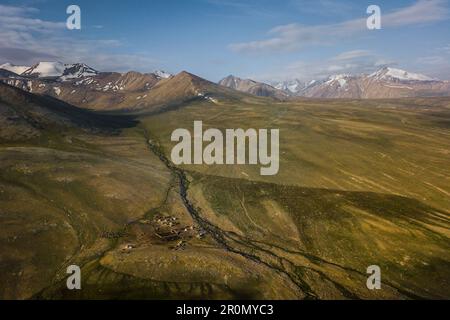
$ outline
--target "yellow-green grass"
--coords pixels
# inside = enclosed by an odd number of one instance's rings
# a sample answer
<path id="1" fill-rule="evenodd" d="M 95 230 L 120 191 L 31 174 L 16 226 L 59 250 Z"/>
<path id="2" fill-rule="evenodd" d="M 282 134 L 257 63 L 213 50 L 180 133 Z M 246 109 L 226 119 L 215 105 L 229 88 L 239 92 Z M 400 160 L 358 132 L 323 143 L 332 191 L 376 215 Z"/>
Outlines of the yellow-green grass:
<path id="1" fill-rule="evenodd" d="M 376 101 L 319 100 L 277 103 L 272 100 L 256 99 L 238 103 L 233 100 L 214 103 L 195 101 L 158 114 L 137 116 L 138 126 L 110 133 L 72 129 L 45 130 L 39 135 L 12 141 L 5 139 L 0 142 L 0 243 L 0 298 L 164 298 L 290 298 L 448 298 L 449 261 L 450 165 L 450 115 L 449 98 Z M 190 181 L 187 195 L 210 233 L 204 238 L 187 239 L 184 250 L 174 250 L 179 240 L 169 241 L 158 239 L 149 223 L 159 215 L 175 216 L 182 226 L 199 225 L 186 209 L 180 196 L 178 177 L 148 148 L 147 139 L 159 144 L 166 157 L 170 157 L 172 131 L 177 128 L 192 128 L 194 120 L 202 120 L 205 128 L 280 128 L 280 173 L 276 176 L 260 176 L 259 166 L 181 166 Z M 68 291 L 65 286 L 65 269 L 70 263 L 82 266 L 82 291 Z M 382 291 L 370 291 L 365 287 L 366 267 L 377 263 L 382 269 Z M 130 242 L 134 247 L 127 252 L 122 249 Z"/>
<path id="2" fill-rule="evenodd" d="M 204 102 L 187 105 L 175 112 L 168 112 L 141 119 L 142 124 L 160 144 L 168 158 L 175 143 L 170 141 L 171 132 L 178 128 L 186 128 L 192 131 L 194 120 L 202 120 L 204 128 L 244 128 L 280 128 L 280 173 L 275 176 L 260 176 L 259 166 L 241 165 L 182 165 L 190 174 L 191 183 L 188 195 L 201 211 L 202 216 L 223 230 L 228 243 L 239 251 L 255 255 L 273 267 L 282 269 L 295 278 L 302 289 L 318 298 L 362 298 L 449 297 L 450 259 L 449 249 L 450 221 L 450 100 L 446 98 L 432 99 L 378 100 L 370 101 L 320 100 L 259 104 L 228 104 L 216 105 Z M 386 282 L 384 291 L 371 292 L 365 288 L 366 268 L 373 264 L 381 265 Z"/>
<path id="3" fill-rule="evenodd" d="M 209 174 L 306 187 L 373 192 L 400 195 L 416 199 L 450 213 L 450 138 L 450 98 L 423 100 L 356 101 L 326 100 L 261 105 L 240 104 L 217 105 L 205 103 L 197 103 L 178 110 L 157 115 L 143 120 L 145 125 L 161 142 L 167 156 L 175 144 L 169 140 L 172 131 L 177 128 L 186 128 L 192 131 L 194 120 L 203 120 L 204 130 L 211 128 L 280 128 L 280 170 L 277 176 L 260 176 L 260 166 L 221 165 L 217 166 L 187 165 L 186 169 Z"/>

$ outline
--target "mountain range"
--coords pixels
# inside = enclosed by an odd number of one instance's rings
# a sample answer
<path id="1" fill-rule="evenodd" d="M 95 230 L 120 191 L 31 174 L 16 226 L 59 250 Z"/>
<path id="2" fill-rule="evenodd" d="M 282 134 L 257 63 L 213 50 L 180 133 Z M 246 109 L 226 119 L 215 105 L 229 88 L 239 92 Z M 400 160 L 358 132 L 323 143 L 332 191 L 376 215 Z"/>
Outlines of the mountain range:
<path id="1" fill-rule="evenodd" d="M 383 98 L 419 97 L 434 96 L 446 96 L 450 95 L 450 82 L 436 79 L 420 74 L 414 73 L 399 69 L 388 67 L 384 67 L 371 74 L 367 75 L 356 75 L 344 74 L 332 75 L 325 79 L 321 80 L 302 81 L 297 79 L 281 82 L 275 82 L 269 87 L 275 89 L 271 91 L 265 91 L 263 95 L 269 95 L 275 97 L 279 97 L 283 93 L 291 97 L 326 98 L 374 99 Z M 256 88 L 265 88 L 266 84 L 247 79 L 243 80 L 233 76 L 229 76 L 218 83 L 238 90 L 258 95 L 262 95 Z"/>
<path id="2" fill-rule="evenodd" d="M 449 150 L 450 97 L 434 98 L 374 100 L 308 99 L 282 95 L 283 101 L 270 96 L 284 91 L 271 86 L 229 77 L 227 81 L 231 88 L 211 82 L 184 71 L 177 74 L 129 72 L 125 73 L 99 72 L 83 64 L 40 63 L 32 68 L 0 70 L 0 168 L 0 299 L 254 299 L 448 299 L 449 260 Z M 175 165 L 170 159 L 173 146 L 172 133 L 179 128 L 190 128 L 195 120 L 202 120 L 208 128 L 278 128 L 282 134 L 279 157 L 280 170 L 277 176 L 261 176 L 259 165 Z M 364 81 L 402 85 L 406 82 L 433 83 L 438 81 L 390 70 L 368 75 Z M 383 290 L 366 290 L 367 268 L 375 262 L 383 268 Z M 310 87 L 352 88 L 359 80 L 349 75 L 334 76 Z M 67 266 L 80 265 L 83 290 L 67 290 Z M 268 90 L 259 98 L 259 88 Z M 252 94 L 238 91 L 252 89 Z"/>
<path id="3" fill-rule="evenodd" d="M 6 64 L 0 66 L 0 81 L 29 92 L 53 97 L 73 105 L 89 109 L 100 110 L 128 109 L 139 110 L 143 109 L 148 110 L 175 104 L 195 99 L 207 100 L 213 103 L 218 103 L 221 97 L 243 96 L 243 94 L 211 82 L 184 71 L 176 75 L 161 71 L 156 71 L 152 73 L 141 73 L 132 71 L 124 73 L 112 72 L 100 72 L 82 63 L 70 64 L 64 64 L 57 62 L 41 62 L 31 67 L 17 66 Z M 19 74 L 14 72 L 23 71 Z"/>
<path id="4" fill-rule="evenodd" d="M 176 75 L 159 70 L 152 73 L 141 73 L 133 71 L 124 73 L 112 72 L 100 72 L 83 63 L 65 64 L 58 62 L 40 62 L 32 66 L 18 66 L 8 63 L 0 65 L 0 81 L 30 92 L 52 96 L 73 105 L 96 110 L 131 109 L 142 109 L 155 108 L 193 99 L 206 99 L 214 103 L 225 97 L 230 98 L 240 93 L 280 100 L 288 100 L 300 97 L 317 98 L 375 99 L 384 98 L 450 96 L 450 81 L 443 81 L 420 74 L 389 67 L 384 67 L 371 74 L 365 75 L 337 74 L 321 80 L 301 81 L 297 79 L 269 84 L 230 75 L 220 81 L 216 84 L 184 71 Z"/>
<path id="5" fill-rule="evenodd" d="M 265 83 L 257 82 L 253 80 L 247 79 L 242 79 L 237 77 L 230 75 L 218 82 L 220 85 L 240 91 L 252 94 L 257 96 L 268 97 L 272 97 L 282 99 L 289 97 L 290 94 L 285 90 L 281 90 L 270 85 Z"/>

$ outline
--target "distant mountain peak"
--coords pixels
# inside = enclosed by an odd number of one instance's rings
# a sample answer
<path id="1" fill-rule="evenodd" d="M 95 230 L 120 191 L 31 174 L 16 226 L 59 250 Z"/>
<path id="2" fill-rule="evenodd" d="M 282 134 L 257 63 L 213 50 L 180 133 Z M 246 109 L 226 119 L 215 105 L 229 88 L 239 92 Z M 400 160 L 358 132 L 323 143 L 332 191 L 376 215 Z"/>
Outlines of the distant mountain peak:
<path id="1" fill-rule="evenodd" d="M 273 83 L 273 86 L 278 89 L 290 93 L 288 94 L 300 95 L 306 90 L 314 85 L 322 83 L 324 81 L 312 80 L 308 81 L 304 81 L 297 79 L 291 79 L 285 81 Z"/>
<path id="2" fill-rule="evenodd" d="M 348 74 L 335 74 L 330 76 L 329 75 L 328 80 L 336 80 L 348 78 L 352 77 L 352 75 Z"/>
<path id="3" fill-rule="evenodd" d="M 197 76 L 187 71 L 183 70 L 177 74 L 176 77 L 197 77 Z"/>
<path id="4" fill-rule="evenodd" d="M 61 62 L 55 61 L 42 61 L 25 70 L 21 75 L 26 75 L 41 78 L 59 78 L 63 81 L 72 79 L 81 78 L 98 74 L 98 71 L 95 70 L 87 65 L 83 63 L 65 64 Z"/>
<path id="5" fill-rule="evenodd" d="M 65 81 L 65 80 L 81 78 L 91 76 L 97 75 L 99 72 L 94 69 L 83 63 L 77 63 L 70 65 L 66 64 L 63 73 L 61 77 L 61 80 Z"/>
<path id="6" fill-rule="evenodd" d="M 321 80 L 303 81 L 296 79 L 279 82 L 272 84 L 278 89 L 283 90 L 297 96 L 301 96 L 323 98 L 362 98 L 404 97 L 428 95 L 446 95 L 448 91 L 448 83 L 422 74 L 411 72 L 396 68 L 386 66 L 381 68 L 369 75 L 363 74 L 347 74 L 347 73 L 331 75 Z"/>
<path id="7" fill-rule="evenodd" d="M 401 69 L 389 67 L 384 67 L 369 75 L 368 77 L 378 80 L 391 80 L 393 79 L 403 81 L 432 81 L 437 80 L 422 74 L 409 72 Z"/>
<path id="8" fill-rule="evenodd" d="M 154 74 L 158 77 L 163 79 L 167 79 L 168 78 L 173 77 L 173 74 L 167 72 L 163 70 L 157 70 L 152 73 Z"/>
<path id="9" fill-rule="evenodd" d="M 235 80 L 237 81 L 243 80 L 245 80 L 241 78 L 231 74 L 229 75 L 223 79 Z M 244 79 L 247 80 L 251 80 L 249 79 Z"/>
<path id="10" fill-rule="evenodd" d="M 258 83 L 250 79 L 243 79 L 239 77 L 233 75 L 229 75 L 220 81 L 219 82 L 220 85 L 228 87 L 233 89 L 238 90 L 244 86 L 248 87 L 256 84 Z"/>
<path id="11" fill-rule="evenodd" d="M 257 96 L 261 96 L 272 97 L 282 99 L 287 98 L 288 94 L 284 91 L 276 88 L 271 85 L 265 83 L 259 82 L 249 79 L 242 79 L 233 75 L 230 75 L 219 81 L 219 85 L 243 92 L 249 93 Z"/>

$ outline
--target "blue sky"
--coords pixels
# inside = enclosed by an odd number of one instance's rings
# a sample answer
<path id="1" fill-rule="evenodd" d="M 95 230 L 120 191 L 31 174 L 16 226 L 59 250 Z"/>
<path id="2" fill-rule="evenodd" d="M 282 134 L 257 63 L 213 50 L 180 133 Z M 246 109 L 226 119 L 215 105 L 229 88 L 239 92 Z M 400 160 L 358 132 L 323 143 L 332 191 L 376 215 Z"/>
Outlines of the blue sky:
<path id="1" fill-rule="evenodd" d="M 162 69 L 175 73 L 186 70 L 214 81 L 231 74 L 266 81 L 298 78 L 308 80 L 323 77 L 330 74 L 370 72 L 386 64 L 443 79 L 450 79 L 450 25 L 448 0 L 369 1 L 331 0 L 184 0 L 122 1 L 0 0 L 0 63 L 30 64 L 42 60 L 58 60 L 64 62 L 84 62 L 102 71 L 120 71 L 135 70 L 145 72 Z M 382 30 L 368 30 L 365 26 L 366 10 L 371 3 L 380 6 L 382 13 Z M 69 30 L 65 29 L 66 9 L 72 3 L 81 7 L 82 30 Z"/>

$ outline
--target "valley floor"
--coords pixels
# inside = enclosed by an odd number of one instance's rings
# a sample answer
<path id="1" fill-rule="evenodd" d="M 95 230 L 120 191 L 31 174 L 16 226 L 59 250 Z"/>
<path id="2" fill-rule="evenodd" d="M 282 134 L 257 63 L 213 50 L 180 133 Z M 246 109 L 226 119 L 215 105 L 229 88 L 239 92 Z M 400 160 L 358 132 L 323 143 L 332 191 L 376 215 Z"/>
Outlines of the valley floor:
<path id="1" fill-rule="evenodd" d="M 50 134 L 15 142 L 3 140 L 0 146 L 0 283 L 0 297 L 4 299 L 104 299 L 172 299 L 177 298 L 200 299 L 367 299 L 450 298 L 450 173 L 450 104 L 448 99 L 420 99 L 395 101 L 324 101 L 272 104 L 220 105 L 197 101 L 172 111 L 138 116 L 139 124 L 113 135 L 72 130 L 58 135 Z M 168 159 L 171 147 L 170 134 L 175 128 L 192 128 L 193 120 L 202 120 L 206 126 L 214 128 L 280 128 L 280 174 L 274 177 L 259 176 L 259 166 L 174 166 Z M 72 264 L 80 265 L 82 272 L 82 290 L 70 291 L 65 288 L 66 267 Z M 373 291 L 366 288 L 366 267 L 376 264 L 382 269 L 382 289 Z"/>

